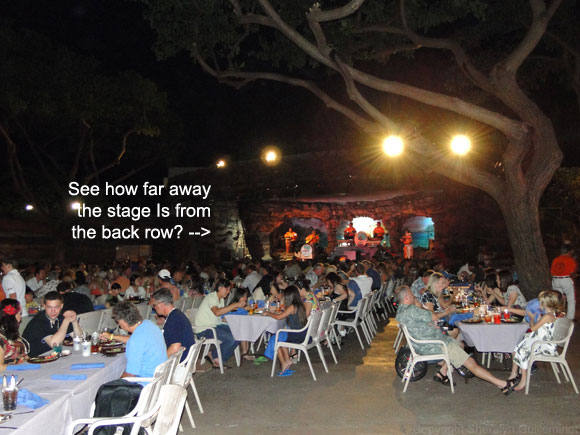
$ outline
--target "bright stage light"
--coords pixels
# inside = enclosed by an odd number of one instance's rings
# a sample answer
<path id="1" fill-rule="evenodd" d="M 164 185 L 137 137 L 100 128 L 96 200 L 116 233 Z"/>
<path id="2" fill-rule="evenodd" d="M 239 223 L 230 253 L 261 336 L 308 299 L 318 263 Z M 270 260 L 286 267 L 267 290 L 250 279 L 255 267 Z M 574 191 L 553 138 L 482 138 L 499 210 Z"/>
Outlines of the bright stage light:
<path id="1" fill-rule="evenodd" d="M 217 168 L 225 168 L 226 166 L 226 161 L 222 159 L 220 159 L 216 164 Z"/>
<path id="2" fill-rule="evenodd" d="M 454 153 L 460 155 L 466 155 L 471 148 L 471 142 L 469 138 L 464 135 L 457 135 L 452 138 L 451 144 L 451 148 Z"/>
<path id="3" fill-rule="evenodd" d="M 274 147 L 267 147 L 262 151 L 262 155 L 261 157 L 265 164 L 270 165 L 276 165 L 280 160 L 280 156 L 281 154 L 278 148 Z"/>
<path id="4" fill-rule="evenodd" d="M 71 203 L 71 209 L 73 210 L 77 210 L 81 207 L 81 203 L 79 202 L 75 202 Z"/>
<path id="5" fill-rule="evenodd" d="M 398 156 L 403 153 L 404 148 L 404 144 L 402 139 L 398 136 L 391 135 L 384 139 L 382 146 L 384 153 L 390 157 L 394 157 Z"/>
<path id="6" fill-rule="evenodd" d="M 28 211 L 32 211 L 34 208 L 34 206 L 30 204 L 28 204 L 25 206 L 25 210 Z"/>

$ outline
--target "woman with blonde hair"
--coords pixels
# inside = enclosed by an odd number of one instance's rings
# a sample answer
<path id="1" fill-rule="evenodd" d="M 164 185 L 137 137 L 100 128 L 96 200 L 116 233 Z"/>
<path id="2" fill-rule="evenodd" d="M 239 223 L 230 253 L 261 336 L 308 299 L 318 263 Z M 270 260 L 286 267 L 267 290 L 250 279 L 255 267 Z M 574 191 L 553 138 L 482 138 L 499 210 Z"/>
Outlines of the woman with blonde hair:
<path id="1" fill-rule="evenodd" d="M 444 276 L 444 275 L 438 272 L 434 272 L 429 278 L 429 279 L 424 292 L 421 296 L 421 300 L 420 301 L 424 308 L 434 313 L 437 318 L 440 319 L 451 314 L 455 311 L 455 306 L 449 301 L 447 302 L 443 300 L 442 295 L 443 290 L 448 286 L 449 282 Z"/>
<path id="2" fill-rule="evenodd" d="M 519 342 L 515 349 L 513 356 L 512 371 L 510 379 L 513 383 L 518 385 L 514 389 L 516 392 L 522 390 L 525 386 L 531 352 L 532 344 L 537 341 L 548 341 L 552 339 L 554 330 L 555 322 L 561 308 L 561 304 L 560 293 L 552 290 L 547 290 L 540 293 L 538 297 L 541 309 L 546 313 L 534 324 L 530 327 L 531 332 L 525 334 L 524 338 Z M 553 344 L 546 343 L 538 346 L 534 349 L 534 354 L 553 355 L 557 347 Z M 518 369 L 521 369 L 521 374 L 518 374 Z"/>

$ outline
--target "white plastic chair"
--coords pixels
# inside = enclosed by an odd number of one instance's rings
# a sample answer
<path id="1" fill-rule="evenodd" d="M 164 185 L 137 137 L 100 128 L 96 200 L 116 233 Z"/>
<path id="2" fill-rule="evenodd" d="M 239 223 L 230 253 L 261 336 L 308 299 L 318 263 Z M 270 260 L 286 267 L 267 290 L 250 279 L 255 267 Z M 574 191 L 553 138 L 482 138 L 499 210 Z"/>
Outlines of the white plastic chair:
<path id="1" fill-rule="evenodd" d="M 152 307 L 150 304 L 140 303 L 136 305 L 136 307 L 140 313 L 143 320 L 149 319 L 150 316 L 152 311 Z"/>
<path id="2" fill-rule="evenodd" d="M 271 373 L 271 377 L 274 376 L 276 365 L 276 356 L 280 347 L 284 347 L 294 349 L 303 352 L 307 360 L 314 381 L 317 381 L 307 349 L 314 347 L 316 347 L 327 373 L 328 371 L 320 343 L 320 342 L 317 336 L 322 315 L 322 313 L 318 311 L 319 312 L 312 312 L 305 326 L 301 330 L 287 329 L 281 329 L 276 332 L 275 340 L 274 355 Z M 305 340 L 301 343 L 292 343 L 279 341 L 279 333 L 284 332 L 297 333 L 306 331 Z M 310 339 L 313 341 L 309 343 Z"/>
<path id="3" fill-rule="evenodd" d="M 78 426 L 84 426 L 88 425 L 89 434 L 92 434 L 96 428 L 104 426 L 115 426 L 129 423 L 134 425 L 130 435 L 136 435 L 143 422 L 151 418 L 156 412 L 155 408 L 160 389 L 162 385 L 163 378 L 161 373 L 157 373 L 154 377 L 152 381 L 147 384 L 141 391 L 138 401 L 134 409 L 124 416 L 120 417 L 98 417 L 78 419 L 74 421 L 69 425 L 67 434 L 71 435 L 75 434 L 79 431 L 75 430 Z M 94 412 L 94 404 L 91 412 Z"/>
<path id="4" fill-rule="evenodd" d="M 161 387 L 159 398 L 160 405 L 151 435 L 173 435 L 177 434 L 183 409 L 186 403 L 187 393 L 186 389 L 178 385 L 166 385 Z"/>
<path id="5" fill-rule="evenodd" d="M 447 376 L 448 376 L 452 393 L 454 393 L 454 388 L 452 374 L 453 370 L 450 363 L 447 345 L 443 340 L 419 340 L 412 337 L 404 324 L 399 324 L 407 341 L 408 346 L 411 352 L 411 355 L 407 364 L 402 381 L 406 383 L 402 392 L 406 392 L 411 376 L 415 364 L 422 361 L 444 360 L 447 365 Z M 417 353 L 414 347 L 415 344 L 438 344 L 442 345 L 443 352 L 439 354 L 422 355 Z"/>
<path id="6" fill-rule="evenodd" d="M 331 321 L 334 314 L 337 310 L 335 307 L 339 305 L 336 303 L 332 303 L 323 309 L 318 331 L 318 339 L 320 343 L 326 342 L 336 365 L 338 363 L 335 354 L 334 350 L 331 343 L 330 337 Z"/>
<path id="7" fill-rule="evenodd" d="M 566 355 L 570 339 L 574 329 L 574 324 L 572 320 L 567 318 L 558 318 L 555 322 L 554 331 L 552 340 L 547 341 L 539 340 L 532 343 L 531 352 L 531 357 L 529 363 L 530 368 L 535 361 L 549 362 L 551 365 L 558 383 L 561 383 L 558 373 L 559 371 L 558 365 L 560 364 L 565 380 L 571 383 L 576 394 L 579 394 L 579 391 L 574 380 L 572 373 L 566 359 Z M 562 351 L 553 355 L 534 354 L 535 349 L 539 346 L 548 343 L 554 344 L 562 348 Z M 526 379 L 525 394 L 529 392 L 531 373 L 529 373 Z"/>
<path id="8" fill-rule="evenodd" d="M 397 325 L 398 329 L 398 333 L 395 339 L 393 347 L 396 355 L 397 352 L 398 353 L 400 347 L 401 347 L 404 336 L 403 332 L 402 332 L 400 324 Z"/>
<path id="9" fill-rule="evenodd" d="M 204 346 L 202 357 L 201 364 L 205 364 L 205 359 L 209 352 L 209 350 L 212 345 L 215 346 L 218 358 L 220 370 L 220 374 L 224 374 L 223 362 L 220 345 L 221 341 L 217 337 L 217 333 L 215 328 L 211 327 L 205 329 L 212 331 L 212 338 L 205 337 Z M 195 318 L 199 309 L 193 308 L 189 310 L 188 309 L 186 314 L 193 326 L 195 323 Z M 239 367 L 241 364 L 241 356 L 239 346 L 234 350 L 234 354 L 236 361 L 236 365 Z M 195 328 L 194 331 L 195 334 Z"/>
<path id="10" fill-rule="evenodd" d="M 192 376 L 195 372 L 196 364 L 205 341 L 205 338 L 200 338 L 190 348 L 186 359 L 179 363 L 174 373 L 172 384 L 180 386 L 186 389 L 191 386 L 196 402 L 201 413 L 204 413 L 204 411 Z M 192 428 L 196 428 L 189 405 L 186 401 L 185 406 Z"/>
<path id="11" fill-rule="evenodd" d="M 34 317 L 35 316 L 24 316 L 26 317 L 22 317 L 19 327 L 19 334 L 22 335 L 25 329 L 28 324 Z"/>
<path id="12" fill-rule="evenodd" d="M 363 314 L 364 308 L 366 304 L 367 299 L 363 298 L 358 301 L 358 302 L 355 308 L 351 310 L 339 310 L 337 314 L 355 314 L 354 318 L 349 320 L 343 320 L 337 319 L 334 325 L 348 327 L 354 329 L 362 349 L 365 349 L 363 342 L 361 338 L 358 330 L 358 326 L 361 326 L 361 328 L 365 334 L 366 328 L 361 318 L 361 314 Z"/>
<path id="13" fill-rule="evenodd" d="M 86 333 L 91 333 L 96 331 L 100 332 L 101 320 L 103 316 L 103 311 L 94 311 L 90 312 L 84 313 L 78 315 L 77 317 L 80 328 Z"/>
<path id="14" fill-rule="evenodd" d="M 340 335 L 336 331 L 335 325 L 338 313 L 340 306 L 340 302 L 334 302 L 332 308 L 332 312 L 329 321 L 328 330 L 327 328 L 326 335 L 331 342 L 333 339 L 337 346 L 340 351 L 341 345 Z M 335 351 L 332 350 L 333 356 Z M 330 341 L 330 346 L 332 346 L 332 344 Z M 336 359 L 335 357 L 335 362 L 337 362 Z"/>

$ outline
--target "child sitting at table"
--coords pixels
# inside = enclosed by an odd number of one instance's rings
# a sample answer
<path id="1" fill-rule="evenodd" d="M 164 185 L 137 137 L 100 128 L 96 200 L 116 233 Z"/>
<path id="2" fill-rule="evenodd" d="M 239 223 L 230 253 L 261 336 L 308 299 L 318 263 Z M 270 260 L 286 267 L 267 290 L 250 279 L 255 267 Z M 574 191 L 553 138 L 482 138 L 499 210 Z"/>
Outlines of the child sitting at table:
<path id="1" fill-rule="evenodd" d="M 282 290 L 283 301 L 286 308 L 282 313 L 276 314 L 264 311 L 264 315 L 274 318 L 278 320 L 287 319 L 288 328 L 298 330 L 303 329 L 307 322 L 307 316 L 305 307 L 297 287 L 293 285 L 289 285 L 286 289 Z M 288 349 L 284 347 L 280 347 L 277 354 L 280 364 L 279 376 L 287 376 L 295 372 L 289 369 L 293 363 L 289 354 Z M 291 332 L 287 333 L 287 337 L 280 341 L 292 343 L 302 343 L 306 336 L 307 330 L 300 332 Z"/>
<path id="2" fill-rule="evenodd" d="M 509 379 L 518 384 L 513 390 L 519 391 L 525 388 L 526 379 L 531 353 L 532 344 L 537 341 L 548 341 L 552 339 L 557 313 L 561 306 L 560 293 L 552 290 L 547 290 L 540 293 L 538 297 L 541 309 L 546 313 L 541 317 L 539 321 L 531 325 L 531 332 L 526 333 L 524 337 L 516 347 L 513 356 L 512 371 Z M 534 354 L 540 354 L 550 355 L 555 353 L 556 349 L 556 345 L 547 343 L 537 346 L 534 351 Z M 518 374 L 518 368 L 521 369 L 521 374 Z"/>

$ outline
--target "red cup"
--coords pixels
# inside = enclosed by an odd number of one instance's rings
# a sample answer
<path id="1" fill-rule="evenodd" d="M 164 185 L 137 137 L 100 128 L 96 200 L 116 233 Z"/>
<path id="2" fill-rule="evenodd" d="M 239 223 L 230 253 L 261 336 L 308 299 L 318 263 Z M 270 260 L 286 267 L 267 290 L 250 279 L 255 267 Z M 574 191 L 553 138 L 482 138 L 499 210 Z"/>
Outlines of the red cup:
<path id="1" fill-rule="evenodd" d="M 494 314 L 494 323 L 496 324 L 500 324 L 501 322 L 501 318 L 500 314 Z"/>

